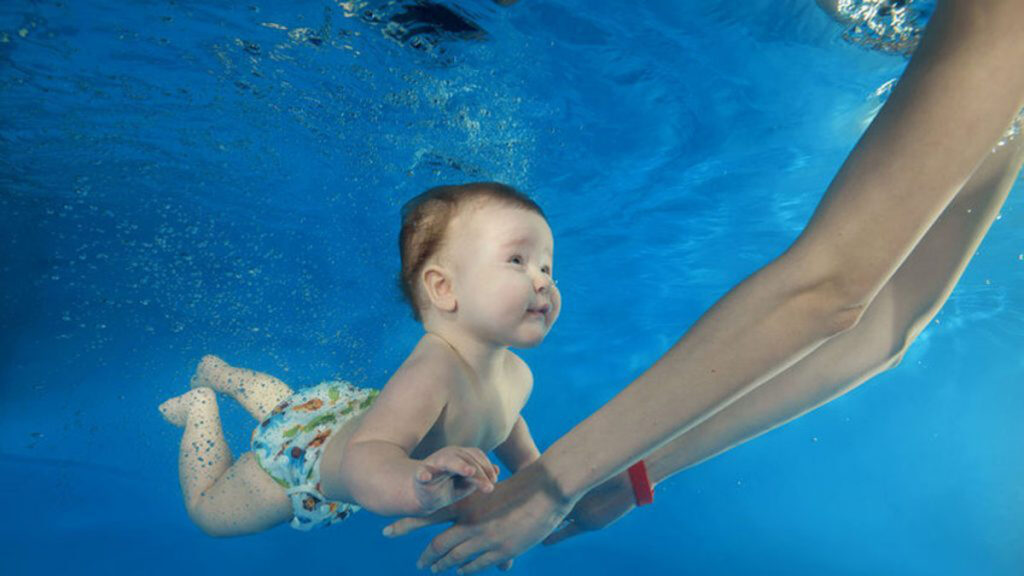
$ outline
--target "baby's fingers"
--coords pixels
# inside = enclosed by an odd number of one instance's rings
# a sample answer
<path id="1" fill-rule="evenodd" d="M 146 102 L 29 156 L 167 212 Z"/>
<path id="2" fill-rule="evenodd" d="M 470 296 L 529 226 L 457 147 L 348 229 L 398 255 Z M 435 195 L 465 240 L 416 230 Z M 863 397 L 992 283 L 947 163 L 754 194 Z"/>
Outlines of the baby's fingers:
<path id="1" fill-rule="evenodd" d="M 485 476 L 478 467 L 476 463 L 460 455 L 439 463 L 440 468 L 449 475 L 455 475 L 463 477 L 471 481 L 481 476 Z"/>
<path id="2" fill-rule="evenodd" d="M 450 461 L 440 461 L 436 465 L 424 464 L 420 465 L 415 475 L 416 481 L 422 484 L 433 484 L 448 480 L 452 476 L 463 477 L 475 487 L 482 489 L 484 484 L 491 485 L 489 481 L 480 479 L 480 470 L 473 464 L 458 458 L 454 458 Z"/>
<path id="3" fill-rule="evenodd" d="M 462 484 L 461 488 L 457 488 L 458 495 L 456 499 L 460 499 L 470 494 L 474 490 L 480 490 L 481 492 L 488 493 L 494 490 L 494 484 L 485 473 L 481 470 L 474 468 L 471 473 L 463 474 L 458 474 L 461 478 Z"/>
<path id="4" fill-rule="evenodd" d="M 460 451 L 465 458 L 474 463 L 483 476 L 487 478 L 492 483 L 497 481 L 497 467 L 492 464 L 484 452 L 477 448 L 465 448 Z"/>
<path id="5" fill-rule="evenodd" d="M 417 482 L 424 484 L 428 484 L 433 482 L 441 476 L 451 475 L 442 468 L 440 468 L 426 464 L 421 464 L 417 469 L 415 477 Z"/>
<path id="6" fill-rule="evenodd" d="M 473 449 L 460 449 L 438 464 L 452 474 L 460 476 L 480 491 L 489 492 L 493 490 L 494 482 L 492 478 L 494 471 L 493 466 L 479 450 Z M 484 461 L 479 461 L 482 456 Z M 474 454 L 474 450 L 479 454 Z"/>

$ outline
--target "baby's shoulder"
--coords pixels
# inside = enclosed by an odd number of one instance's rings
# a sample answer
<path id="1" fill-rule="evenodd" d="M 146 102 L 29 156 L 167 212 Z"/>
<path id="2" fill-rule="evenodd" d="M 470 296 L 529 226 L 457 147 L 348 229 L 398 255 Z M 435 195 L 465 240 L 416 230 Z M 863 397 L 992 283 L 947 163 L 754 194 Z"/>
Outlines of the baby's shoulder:
<path id="1" fill-rule="evenodd" d="M 528 395 L 532 389 L 533 383 L 533 375 L 531 370 L 526 362 L 516 354 L 508 350 L 507 363 L 509 377 L 514 385 Z"/>
<path id="2" fill-rule="evenodd" d="M 395 376 L 404 380 L 419 381 L 421 385 L 450 387 L 466 379 L 465 370 L 462 365 L 461 358 L 441 339 L 430 334 L 425 334 L 401 366 Z"/>

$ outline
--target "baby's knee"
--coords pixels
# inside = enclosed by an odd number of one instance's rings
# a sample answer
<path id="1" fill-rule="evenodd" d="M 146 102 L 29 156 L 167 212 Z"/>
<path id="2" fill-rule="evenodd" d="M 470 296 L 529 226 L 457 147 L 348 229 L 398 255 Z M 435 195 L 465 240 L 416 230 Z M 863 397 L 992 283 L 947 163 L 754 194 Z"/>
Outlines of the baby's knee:
<path id="1" fill-rule="evenodd" d="M 214 512 L 210 508 L 208 500 L 205 496 L 201 496 L 198 500 L 187 507 L 188 515 L 195 525 L 207 535 L 212 537 L 221 538 L 233 536 L 240 534 L 237 530 L 231 530 L 230 523 L 226 522 L 222 515 Z"/>

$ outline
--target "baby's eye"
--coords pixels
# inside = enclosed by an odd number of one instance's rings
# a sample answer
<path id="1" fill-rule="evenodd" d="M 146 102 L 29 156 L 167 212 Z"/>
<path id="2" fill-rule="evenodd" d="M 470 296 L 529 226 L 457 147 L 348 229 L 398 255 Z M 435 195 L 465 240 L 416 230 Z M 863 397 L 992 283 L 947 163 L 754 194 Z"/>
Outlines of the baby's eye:
<path id="1" fill-rule="evenodd" d="M 519 255 L 514 255 L 509 258 L 508 262 L 513 263 L 519 265 L 523 264 L 523 258 Z"/>
<path id="2" fill-rule="evenodd" d="M 550 276 L 551 274 L 551 267 L 549 266 L 543 266 L 541 269 L 542 273 L 543 273 Z"/>

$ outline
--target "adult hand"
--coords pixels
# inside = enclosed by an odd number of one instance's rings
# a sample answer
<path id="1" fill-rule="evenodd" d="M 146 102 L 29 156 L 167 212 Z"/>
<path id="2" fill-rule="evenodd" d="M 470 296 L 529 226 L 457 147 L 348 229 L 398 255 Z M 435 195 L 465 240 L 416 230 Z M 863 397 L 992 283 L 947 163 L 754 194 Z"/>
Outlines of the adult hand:
<path id="1" fill-rule="evenodd" d="M 459 508 L 463 508 L 474 498 L 471 496 L 465 499 L 445 507 L 429 515 L 417 517 L 405 517 L 383 528 L 383 535 L 387 537 L 395 537 L 404 535 L 424 527 L 454 521 L 459 515 Z M 508 571 L 513 565 L 514 561 L 510 559 L 498 565 L 499 570 Z"/>
<path id="2" fill-rule="evenodd" d="M 612 524 L 635 508 L 636 502 L 628 472 L 622 472 L 589 491 L 576 505 L 568 517 L 568 521 L 543 541 L 546 546 L 556 544 L 564 540 L 586 532 L 600 530 Z"/>
<path id="3" fill-rule="evenodd" d="M 545 468 L 538 462 L 527 467 L 506 481 L 498 484 L 493 492 L 485 494 L 479 492 L 460 502 L 428 517 L 402 519 L 384 529 L 386 535 L 399 536 L 421 527 L 455 519 L 456 524 L 433 539 L 418 561 L 417 567 L 440 571 L 454 567 L 459 568 L 459 574 L 472 574 L 495 565 L 511 566 L 511 560 L 540 542 L 556 528 L 572 508 L 573 502 L 563 497 Z"/>

